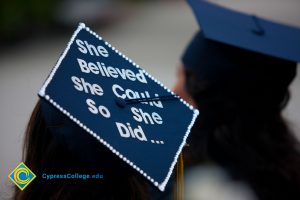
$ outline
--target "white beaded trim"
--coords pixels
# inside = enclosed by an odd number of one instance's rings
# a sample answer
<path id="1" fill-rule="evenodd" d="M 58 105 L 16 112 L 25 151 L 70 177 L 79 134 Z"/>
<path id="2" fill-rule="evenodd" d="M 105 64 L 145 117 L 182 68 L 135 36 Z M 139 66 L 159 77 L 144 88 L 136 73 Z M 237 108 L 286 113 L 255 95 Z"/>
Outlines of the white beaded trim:
<path id="1" fill-rule="evenodd" d="M 146 178 L 162 191 L 164 191 L 167 183 L 172 173 L 180 153 L 182 149 L 186 143 L 186 140 L 194 123 L 196 119 L 199 114 L 199 110 L 195 109 L 189 104 L 185 101 L 183 99 L 179 98 L 181 102 L 191 110 L 192 110 L 194 114 L 185 134 L 182 142 L 176 153 L 167 175 L 162 183 L 157 182 L 139 167 L 131 161 L 129 160 L 119 152 L 111 146 L 104 140 L 90 129 L 88 128 L 75 117 L 73 116 L 67 111 L 54 101 L 50 96 L 45 94 L 46 89 L 49 84 L 54 76 L 63 59 L 64 59 L 78 33 L 83 29 L 84 29 L 93 35 L 100 40 L 102 40 L 102 37 L 98 36 L 95 32 L 91 31 L 84 23 L 80 23 L 78 27 L 72 36 L 66 48 L 49 75 L 46 80 L 39 92 L 39 95 L 47 100 L 55 107 L 61 111 L 73 121 L 85 130 L 114 153 L 116 155 L 135 169 Z M 121 56 L 127 61 L 140 70 L 140 66 L 138 65 L 122 53 L 109 43 L 105 41 L 105 45 L 112 49 L 114 51 Z M 149 78 L 173 95 L 177 95 L 169 89 L 143 69 L 142 68 L 143 73 Z"/>

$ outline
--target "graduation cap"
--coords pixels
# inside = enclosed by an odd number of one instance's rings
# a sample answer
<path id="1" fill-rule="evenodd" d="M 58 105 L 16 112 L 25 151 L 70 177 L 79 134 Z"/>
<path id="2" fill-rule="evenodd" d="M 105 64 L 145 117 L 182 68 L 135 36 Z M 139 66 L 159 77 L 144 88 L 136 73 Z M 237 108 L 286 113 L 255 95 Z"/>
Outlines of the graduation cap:
<path id="1" fill-rule="evenodd" d="M 279 58 L 295 62 L 300 62 L 300 29 L 270 21 L 256 16 L 238 12 L 208 2 L 203 0 L 188 0 L 189 3 L 206 38 L 233 46 Z"/>
<path id="2" fill-rule="evenodd" d="M 232 76 L 236 70 L 242 66 L 252 66 L 252 70 L 256 66 L 260 71 L 264 67 L 270 67 L 268 73 L 274 73 L 278 77 L 285 70 L 296 70 L 292 67 L 289 69 L 283 69 L 292 66 L 296 66 L 296 62 L 300 62 L 300 30 L 294 27 L 289 26 L 270 21 L 253 15 L 242 13 L 213 4 L 203 0 L 187 0 L 191 7 L 201 28 L 201 32 L 198 32 L 189 45 L 183 55 L 182 60 L 186 68 L 191 68 L 196 71 L 196 74 L 200 80 L 206 79 L 209 80 L 220 80 Z M 280 66 L 277 69 L 273 66 Z M 261 73 L 256 70 L 256 74 Z"/>
<path id="3" fill-rule="evenodd" d="M 54 130 L 54 134 L 72 149 L 76 149 L 91 162 L 110 162 L 109 158 L 104 160 L 98 148 L 106 147 L 115 158 L 119 158 L 131 168 L 135 170 L 163 191 L 170 177 L 179 155 L 185 143 L 191 128 L 198 114 L 197 110 L 180 98 L 131 60 L 87 27 L 81 23 L 73 35 L 66 48 L 40 90 L 39 95 L 42 99 L 42 109 L 45 116 L 46 123 L 56 123 L 60 121 L 64 121 L 66 128 L 62 130 Z M 90 135 L 91 140 L 97 141 L 97 145 L 91 143 L 84 135 Z"/>

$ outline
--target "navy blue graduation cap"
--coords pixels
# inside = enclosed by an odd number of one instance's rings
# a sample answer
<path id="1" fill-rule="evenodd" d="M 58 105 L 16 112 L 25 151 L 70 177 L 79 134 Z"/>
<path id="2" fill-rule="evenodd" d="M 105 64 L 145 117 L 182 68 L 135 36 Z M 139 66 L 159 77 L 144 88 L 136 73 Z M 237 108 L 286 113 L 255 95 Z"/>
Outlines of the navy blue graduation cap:
<path id="1" fill-rule="evenodd" d="M 194 37 L 186 49 L 182 57 L 182 61 L 186 69 L 190 69 L 195 72 L 197 80 L 207 80 L 218 85 L 230 81 L 236 83 L 242 81 L 254 81 L 254 77 L 264 79 L 269 82 L 276 83 L 278 87 L 288 86 L 295 76 L 296 72 L 296 62 L 300 62 L 300 30 L 293 27 L 273 22 L 251 15 L 234 11 L 208 2 L 203 0 L 187 0 L 193 10 L 201 29 Z"/>
<path id="2" fill-rule="evenodd" d="M 244 49 L 266 55 L 290 61 L 296 62 L 300 62 L 300 29 L 261 18 L 253 15 L 242 13 L 216 5 L 203 0 L 188 0 L 189 3 L 194 12 L 205 38 L 218 42 Z"/>
<path id="3" fill-rule="evenodd" d="M 179 155 L 185 143 L 191 128 L 198 114 L 197 110 L 180 98 L 123 54 L 84 25 L 80 24 L 71 39 L 66 48 L 40 90 L 39 95 L 42 99 L 42 108 L 47 123 L 56 123 L 62 120 L 67 125 L 66 129 L 54 131 L 56 136 L 72 149 L 77 149 L 90 161 L 101 162 L 109 162 L 109 159 L 103 161 L 101 152 L 95 149 L 105 147 L 113 154 L 118 157 L 156 186 L 163 192 L 170 177 Z M 96 146 L 82 136 L 82 134 L 90 135 L 93 140 L 98 142 Z"/>

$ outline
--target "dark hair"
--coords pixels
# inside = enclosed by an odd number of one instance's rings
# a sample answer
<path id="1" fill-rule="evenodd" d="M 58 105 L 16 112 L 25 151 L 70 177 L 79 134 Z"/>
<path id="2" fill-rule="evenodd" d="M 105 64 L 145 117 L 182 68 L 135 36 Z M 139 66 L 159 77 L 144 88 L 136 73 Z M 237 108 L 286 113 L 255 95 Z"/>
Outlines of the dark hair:
<path id="1" fill-rule="evenodd" d="M 233 179 L 244 181 L 253 189 L 259 199 L 263 200 L 270 199 L 300 199 L 300 163 L 299 144 L 294 136 L 291 132 L 282 116 L 281 110 L 285 108 L 289 99 L 288 85 L 295 76 L 296 72 L 296 63 L 292 66 L 272 66 L 268 69 L 264 66 L 242 66 L 239 68 L 233 69 L 234 75 L 224 79 L 219 82 L 213 82 L 205 79 L 201 80 L 197 79 L 195 72 L 190 69 L 185 69 L 186 77 L 186 88 L 188 92 L 194 99 L 200 111 L 200 115 L 196 123 L 188 140 L 190 147 L 188 152 L 186 152 L 187 161 L 193 164 L 197 164 L 208 161 L 213 162 L 221 166 L 231 175 Z M 277 70 L 278 76 L 282 75 L 281 79 L 270 79 L 271 70 Z M 285 74 L 289 74 L 288 83 L 282 84 L 285 78 Z"/>
<path id="2" fill-rule="evenodd" d="M 27 127 L 23 151 L 23 159 L 25 163 L 37 176 L 35 180 L 31 183 L 21 192 L 17 187 L 15 190 L 15 199 L 19 200 L 26 199 L 76 199 L 148 199 L 147 189 L 148 185 L 140 175 L 133 171 L 129 175 L 124 173 L 124 176 L 110 176 L 110 174 L 104 174 L 104 179 L 70 180 L 54 180 L 48 181 L 41 178 L 43 173 L 59 174 L 64 173 L 82 173 L 86 174 L 95 173 L 104 173 L 96 168 L 92 167 L 88 164 L 83 162 L 80 156 L 75 152 L 70 150 L 58 140 L 54 138 L 48 129 L 60 127 L 50 127 L 46 125 L 41 112 L 41 101 L 36 104 Z M 128 167 L 119 159 L 114 157 L 114 155 L 101 145 L 97 144 L 101 150 L 102 155 L 106 158 L 109 157 L 109 160 L 103 160 L 103 162 L 112 162 L 121 166 L 120 169 Z M 125 169 L 126 172 L 132 169 Z M 113 168 L 111 172 L 113 173 Z"/>

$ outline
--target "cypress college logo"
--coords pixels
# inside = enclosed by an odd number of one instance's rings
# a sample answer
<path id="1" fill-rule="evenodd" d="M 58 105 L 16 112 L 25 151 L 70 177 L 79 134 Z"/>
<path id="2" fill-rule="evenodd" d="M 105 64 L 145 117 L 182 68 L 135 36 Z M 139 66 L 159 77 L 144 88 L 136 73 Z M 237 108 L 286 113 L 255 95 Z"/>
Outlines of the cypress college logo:
<path id="1" fill-rule="evenodd" d="M 36 178 L 36 176 L 22 161 L 8 176 L 9 179 L 14 183 L 22 190 L 27 187 L 30 183 L 30 182 Z"/>

